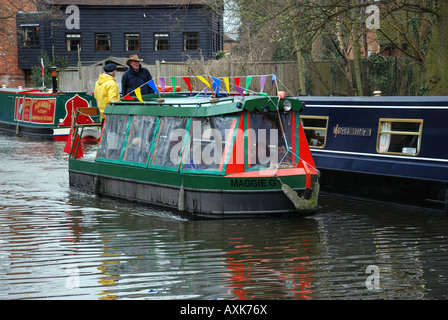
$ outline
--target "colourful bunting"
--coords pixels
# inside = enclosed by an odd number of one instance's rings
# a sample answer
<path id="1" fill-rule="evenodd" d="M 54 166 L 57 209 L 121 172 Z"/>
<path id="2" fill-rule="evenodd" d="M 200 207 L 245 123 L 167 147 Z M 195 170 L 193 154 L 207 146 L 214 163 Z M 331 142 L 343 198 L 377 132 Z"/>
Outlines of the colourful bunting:
<path id="1" fill-rule="evenodd" d="M 140 87 L 134 90 L 134 91 L 138 100 L 141 102 L 144 102 L 141 95 L 141 91 Z"/>
<path id="2" fill-rule="evenodd" d="M 192 90 L 190 81 L 188 77 L 183 77 L 183 79 L 185 82 L 190 92 L 191 94 L 192 92 Z"/>
<path id="3" fill-rule="evenodd" d="M 160 80 L 160 85 L 162 90 L 162 94 L 165 94 L 165 80 L 162 76 L 159 80 Z"/>
<path id="4" fill-rule="evenodd" d="M 239 86 L 240 81 L 240 77 L 235 77 L 234 79 L 236 87 L 237 86 Z"/>
<path id="5" fill-rule="evenodd" d="M 171 77 L 171 79 L 173 90 L 173 94 L 175 92 L 176 84 L 176 77 Z"/>
<path id="6" fill-rule="evenodd" d="M 224 77 L 223 80 L 226 86 L 227 91 L 230 95 L 229 77 L 228 79 L 228 77 Z"/>
<path id="7" fill-rule="evenodd" d="M 218 97 L 221 86 L 221 78 L 225 85 L 228 93 L 231 94 L 230 89 L 230 78 L 228 77 L 218 78 L 209 76 L 208 80 L 203 76 L 195 76 L 202 82 L 210 89 L 215 92 Z M 161 82 L 156 85 L 153 79 L 146 83 L 150 87 L 154 90 L 154 92 L 160 95 L 159 90 L 164 94 L 172 89 L 166 85 L 166 80 L 163 76 L 154 80 Z M 245 89 L 240 87 L 241 77 L 237 76 L 239 77 L 234 77 L 234 83 L 233 85 L 238 93 L 244 97 L 244 94 L 248 92 L 252 81 L 254 76 L 246 76 Z M 259 94 L 263 95 L 265 88 L 267 77 L 266 75 L 259 76 L 260 80 L 260 90 Z M 186 84 L 190 93 L 193 93 L 192 86 L 190 81 L 190 77 L 186 76 L 182 78 Z M 277 79 L 274 73 L 271 80 L 272 90 L 271 96 L 274 91 L 276 87 L 276 83 Z M 176 88 L 177 77 L 171 76 L 171 81 L 173 93 L 175 92 Z M 134 90 L 136 96 L 139 101 L 143 101 L 140 88 Z M 121 98 L 124 99 L 136 99 L 128 94 Z"/>
<path id="8" fill-rule="evenodd" d="M 261 76 L 260 79 L 260 92 L 263 92 L 264 90 L 265 83 L 266 79 L 266 76 Z"/>
<path id="9" fill-rule="evenodd" d="M 234 86 L 236 91 L 243 97 L 244 97 L 244 89 L 238 86 Z"/>
<path id="10" fill-rule="evenodd" d="M 154 92 L 158 94 L 159 92 L 159 91 L 155 84 L 153 79 L 152 79 L 146 83 L 148 86 L 154 90 Z"/>
<path id="11" fill-rule="evenodd" d="M 247 78 L 246 76 L 246 92 L 248 92 L 249 87 L 252 80 L 252 76 L 248 76 Z"/>
<path id="12" fill-rule="evenodd" d="M 220 83 L 220 79 L 213 77 L 211 77 L 213 81 L 212 84 L 213 88 L 215 91 L 218 97 L 219 97 Z"/>
<path id="13" fill-rule="evenodd" d="M 197 76 L 198 80 L 199 79 L 204 83 L 211 89 L 212 88 L 207 80 L 201 76 Z"/>

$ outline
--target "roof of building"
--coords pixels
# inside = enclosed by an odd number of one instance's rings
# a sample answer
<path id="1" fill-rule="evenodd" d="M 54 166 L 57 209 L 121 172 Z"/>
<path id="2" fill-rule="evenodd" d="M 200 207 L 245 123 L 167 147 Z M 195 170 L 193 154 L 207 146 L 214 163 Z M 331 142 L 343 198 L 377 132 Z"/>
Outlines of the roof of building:
<path id="1" fill-rule="evenodd" d="M 100 6 L 140 6 L 163 5 L 171 5 L 175 6 L 182 5 L 191 5 L 206 4 L 211 1 L 205 0 L 128 0 L 124 2 L 121 0 L 48 0 L 47 3 L 54 5 L 77 5 Z"/>

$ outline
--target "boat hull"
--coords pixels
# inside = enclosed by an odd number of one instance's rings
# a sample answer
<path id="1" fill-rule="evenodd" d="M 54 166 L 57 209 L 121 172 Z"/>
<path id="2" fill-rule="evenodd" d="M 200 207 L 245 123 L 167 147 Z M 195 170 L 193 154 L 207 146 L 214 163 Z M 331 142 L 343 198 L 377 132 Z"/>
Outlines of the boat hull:
<path id="1" fill-rule="evenodd" d="M 128 168 L 126 176 L 120 177 L 116 175 L 100 174 L 92 171 L 98 167 L 92 162 L 90 169 L 76 170 L 76 165 L 69 169 L 69 177 L 70 187 L 94 194 L 165 207 L 170 209 L 200 217 L 221 218 L 230 218 L 281 215 L 285 214 L 292 215 L 305 215 L 315 212 L 316 207 L 310 210 L 298 210 L 282 190 L 281 182 L 274 177 L 264 178 L 254 178 L 234 179 L 230 177 L 200 177 L 201 182 L 197 182 L 198 177 L 190 176 L 183 176 L 179 173 L 161 172 L 149 172 L 148 176 L 154 176 L 156 181 L 147 181 L 144 176 L 139 174 L 137 168 Z M 299 196 L 310 199 L 312 194 L 312 188 L 305 188 L 306 177 L 281 177 L 284 181 L 290 185 Z M 317 180 L 317 176 L 313 176 L 310 182 L 312 186 Z M 129 178 L 133 176 L 141 176 L 140 180 Z M 301 184 L 305 187 L 299 188 L 294 187 Z M 237 189 L 236 185 L 242 187 Z"/>
<path id="2" fill-rule="evenodd" d="M 96 101 L 92 95 L 82 92 L 62 92 L 54 93 L 42 92 L 38 90 L 21 90 L 10 88 L 2 88 L 0 91 L 0 131 L 18 136 L 25 137 L 65 141 L 70 131 L 73 111 L 79 108 L 83 107 L 96 106 Z M 91 118 L 86 120 L 93 122 Z"/>

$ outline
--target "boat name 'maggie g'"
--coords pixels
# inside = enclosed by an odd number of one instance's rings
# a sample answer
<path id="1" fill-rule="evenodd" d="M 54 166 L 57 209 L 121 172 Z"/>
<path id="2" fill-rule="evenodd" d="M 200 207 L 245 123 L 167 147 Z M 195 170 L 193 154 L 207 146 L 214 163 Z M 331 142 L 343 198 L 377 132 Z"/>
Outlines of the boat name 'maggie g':
<path id="1" fill-rule="evenodd" d="M 319 190 L 319 173 L 316 169 L 299 118 L 303 105 L 299 99 L 290 97 L 262 96 L 190 97 L 185 94 L 167 94 L 162 97 L 155 95 L 144 96 L 142 101 L 123 101 L 110 104 L 105 110 L 106 117 L 101 140 L 95 158 L 80 158 L 75 156 L 83 145 L 74 137 L 69 163 L 69 174 L 70 186 L 99 194 L 163 206 L 200 216 L 215 217 L 232 217 L 290 213 L 301 214 L 315 211 Z M 75 135 L 81 130 L 76 127 Z"/>

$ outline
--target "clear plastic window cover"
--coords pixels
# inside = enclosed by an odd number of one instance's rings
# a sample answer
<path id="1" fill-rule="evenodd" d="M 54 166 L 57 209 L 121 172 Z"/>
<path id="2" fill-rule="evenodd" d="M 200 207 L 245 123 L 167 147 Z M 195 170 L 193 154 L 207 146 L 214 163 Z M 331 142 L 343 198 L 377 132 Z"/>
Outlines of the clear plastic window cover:
<path id="1" fill-rule="evenodd" d="M 125 150 L 123 157 L 124 161 L 134 162 L 139 163 L 146 164 L 149 155 L 157 120 L 157 117 L 151 116 L 134 116 L 132 120 L 132 125 L 131 125 Z"/>
<path id="2" fill-rule="evenodd" d="M 219 169 L 228 135 L 232 124 L 235 118 L 214 117 L 210 118 L 193 118 L 188 131 L 186 126 L 188 122 L 188 118 L 170 117 L 160 118 L 158 133 L 154 135 L 158 118 L 154 116 L 133 116 L 130 126 L 127 142 L 124 141 L 126 127 L 128 120 L 128 115 L 108 115 L 99 151 L 98 158 L 119 161 L 123 144 L 126 143 L 122 157 L 123 161 L 143 164 L 147 162 L 152 145 L 154 149 L 151 159 L 151 165 L 170 167 L 177 167 L 180 163 L 183 154 L 190 156 L 183 161 L 187 161 L 186 168 L 190 168 L 206 170 L 215 170 Z"/>
<path id="3" fill-rule="evenodd" d="M 138 115 L 132 117 L 127 141 L 124 141 L 129 115 L 108 115 L 99 151 L 98 158 L 136 163 L 146 165 L 151 152 L 150 165 L 177 168 L 182 160 L 185 169 L 206 170 L 222 170 L 224 162 L 228 155 L 224 152 L 231 149 L 230 145 L 226 149 L 226 143 L 232 144 L 234 139 L 229 139 L 229 134 L 233 134 L 231 129 L 236 117 L 220 117 L 192 118 L 190 122 L 188 118 L 172 117 L 161 117 L 157 128 L 158 117 Z M 252 114 L 250 118 L 250 160 L 253 166 L 262 166 L 266 167 L 291 158 L 292 152 L 292 122 L 291 115 L 281 115 L 282 124 L 276 114 Z M 279 153 L 279 148 L 287 148 L 291 151 L 284 159 Z M 122 156 L 123 144 L 126 144 Z"/>
<path id="4" fill-rule="evenodd" d="M 98 157 L 107 159 L 118 160 L 120 159 L 123 143 L 125 136 L 126 132 L 126 128 L 128 120 L 129 115 L 108 115 L 106 120 L 105 127 L 101 140 L 101 144 L 100 148 L 98 152 Z"/>
<path id="5" fill-rule="evenodd" d="M 285 165 L 293 165 L 293 149 L 292 114 L 282 114 L 280 119 L 276 113 L 263 113 L 261 114 L 251 114 L 249 118 L 250 129 L 248 135 L 249 147 L 249 161 L 250 167 L 255 168 L 272 167 L 281 163 Z"/>
<path id="6" fill-rule="evenodd" d="M 227 155 L 224 153 L 226 149 L 226 143 L 233 143 L 227 139 L 232 132 L 231 131 L 232 123 L 237 120 L 235 118 L 213 117 L 207 118 L 192 118 L 190 135 L 185 154 L 189 157 L 184 159 L 185 169 L 208 170 L 222 170 Z"/>

